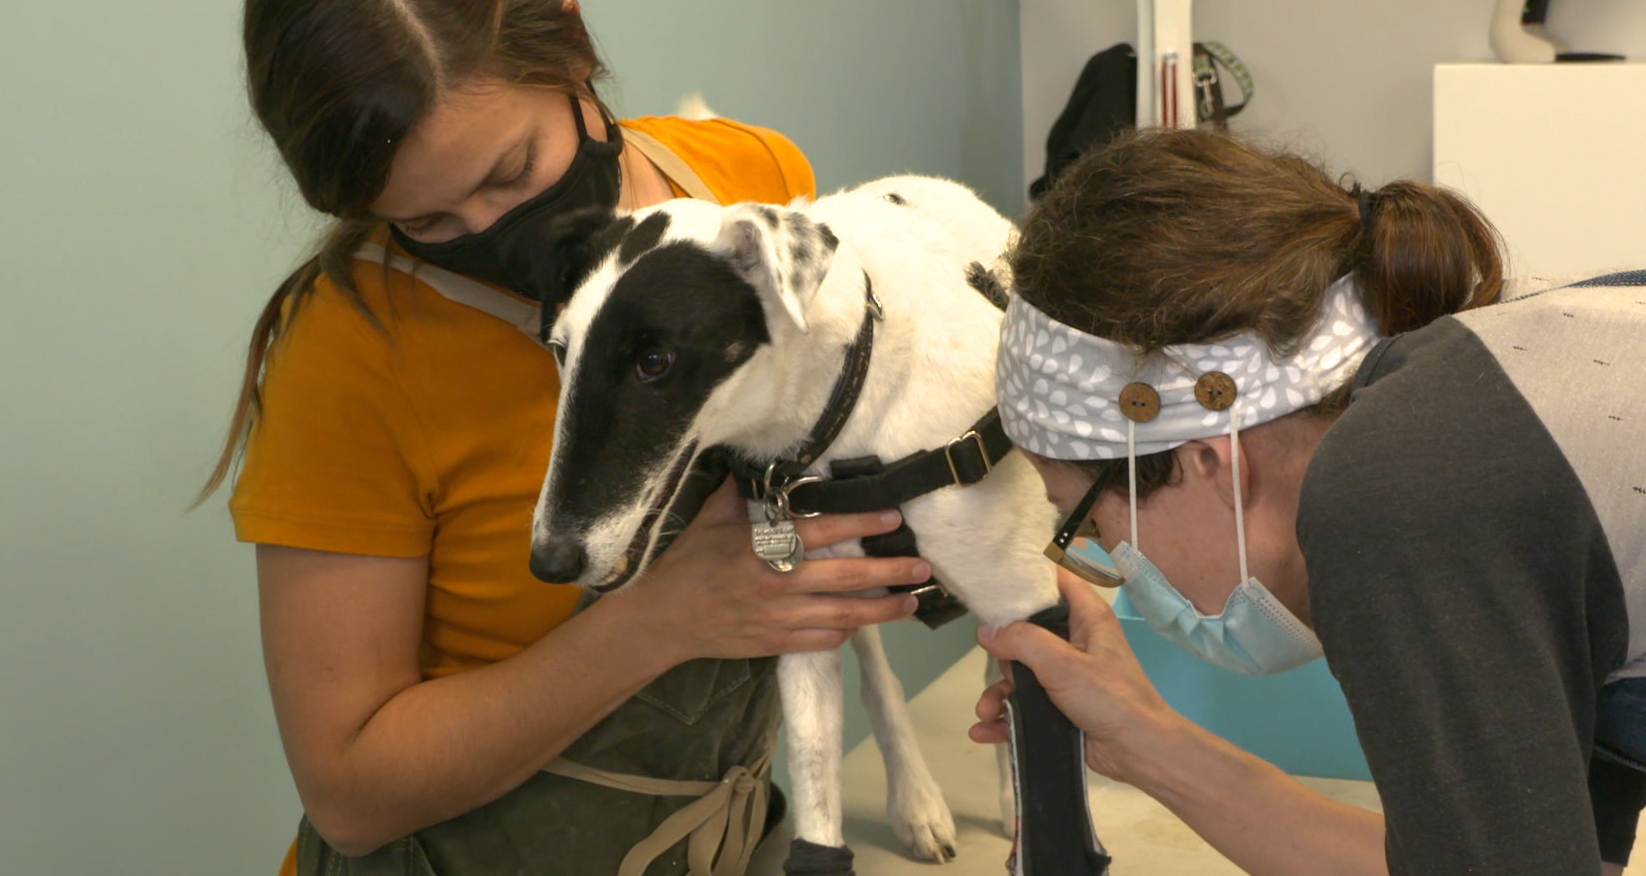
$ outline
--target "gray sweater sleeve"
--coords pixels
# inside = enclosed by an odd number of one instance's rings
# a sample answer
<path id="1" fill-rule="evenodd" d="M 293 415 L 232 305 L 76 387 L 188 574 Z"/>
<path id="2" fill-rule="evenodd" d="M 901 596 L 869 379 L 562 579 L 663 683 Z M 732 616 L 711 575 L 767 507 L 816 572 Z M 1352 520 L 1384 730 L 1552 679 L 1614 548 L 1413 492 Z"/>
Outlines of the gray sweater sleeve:
<path id="1" fill-rule="evenodd" d="M 1329 431 L 1306 472 L 1297 529 L 1310 577 L 1311 611 L 1331 669 L 1341 683 L 1385 809 L 1390 874 L 1519 874 L 1593 876 L 1601 865 L 1586 783 L 1596 690 L 1628 650 L 1628 629 L 1618 572 L 1582 485 L 1539 419 L 1477 337 L 1453 319 L 1380 345 L 1361 368 L 1352 406 Z"/>

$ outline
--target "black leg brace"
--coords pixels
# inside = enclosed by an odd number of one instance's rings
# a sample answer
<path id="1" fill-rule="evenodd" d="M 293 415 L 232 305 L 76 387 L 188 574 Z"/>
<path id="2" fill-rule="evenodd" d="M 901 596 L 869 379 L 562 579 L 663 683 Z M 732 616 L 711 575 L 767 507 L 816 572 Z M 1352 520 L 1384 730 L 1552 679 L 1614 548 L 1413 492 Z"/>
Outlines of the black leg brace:
<path id="1" fill-rule="evenodd" d="M 855 876 L 853 865 L 854 856 L 849 848 L 820 846 L 797 838 L 792 840 L 790 853 L 783 865 L 784 876 Z"/>
<path id="2" fill-rule="evenodd" d="M 1011 670 L 1015 688 L 1008 701 L 1013 741 L 1013 759 L 1019 817 L 1018 839 L 1013 851 L 1016 875 L 1025 876 L 1106 876 L 1110 859 L 1097 841 L 1090 820 L 1085 779 L 1085 759 L 1080 731 L 1058 710 L 1028 665 L 1014 663 Z M 1027 619 L 1067 640 L 1069 636 L 1068 605 L 1060 604 Z"/>

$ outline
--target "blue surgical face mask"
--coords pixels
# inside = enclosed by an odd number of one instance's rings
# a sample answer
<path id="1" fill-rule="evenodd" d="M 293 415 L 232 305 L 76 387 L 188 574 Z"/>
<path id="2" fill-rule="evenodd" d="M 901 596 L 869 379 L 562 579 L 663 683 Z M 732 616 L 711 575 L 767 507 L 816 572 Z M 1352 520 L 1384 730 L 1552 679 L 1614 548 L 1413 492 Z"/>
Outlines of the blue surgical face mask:
<path id="1" fill-rule="evenodd" d="M 1248 571 L 1239 466 L 1239 433 L 1237 421 L 1231 416 L 1233 488 L 1241 581 L 1217 616 L 1200 615 L 1191 602 L 1168 582 L 1163 573 L 1137 549 L 1138 523 L 1135 459 L 1135 422 L 1128 423 L 1128 467 L 1131 541 L 1120 541 L 1111 557 L 1098 542 L 1096 528 L 1086 517 L 1108 482 L 1095 482 L 1047 548 L 1047 556 L 1089 581 L 1118 580 L 1134 608 L 1157 634 L 1210 663 L 1248 675 L 1267 675 L 1287 671 L 1324 656 L 1320 640 Z"/>
<path id="2" fill-rule="evenodd" d="M 1122 588 L 1135 609 L 1156 633 L 1206 661 L 1247 675 L 1269 675 L 1292 669 L 1323 656 L 1319 639 L 1255 578 L 1247 577 L 1232 593 L 1220 614 L 1208 617 L 1200 614 L 1189 600 L 1174 588 L 1156 566 L 1124 540 L 1117 545 L 1112 557 L 1124 580 Z"/>

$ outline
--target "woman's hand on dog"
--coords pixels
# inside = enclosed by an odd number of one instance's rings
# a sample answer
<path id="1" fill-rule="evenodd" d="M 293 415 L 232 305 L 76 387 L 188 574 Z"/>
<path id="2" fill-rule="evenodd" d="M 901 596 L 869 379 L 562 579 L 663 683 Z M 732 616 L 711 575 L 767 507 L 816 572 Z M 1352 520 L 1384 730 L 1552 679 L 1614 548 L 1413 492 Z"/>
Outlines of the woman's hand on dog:
<path id="1" fill-rule="evenodd" d="M 1135 783 L 1135 772 L 1164 729 L 1183 719 L 1163 701 L 1140 667 L 1111 608 L 1084 581 L 1060 568 L 1058 586 L 1070 607 L 1071 635 L 1067 642 L 1041 627 L 1022 621 L 997 630 L 979 628 L 979 644 L 1000 661 L 1008 679 L 986 688 L 975 708 L 980 722 L 970 729 L 970 738 L 981 743 L 1007 742 L 1003 703 L 1012 690 L 1009 660 L 1030 666 L 1056 705 L 1086 734 L 1086 761 L 1093 770 L 1111 779 Z"/>
<path id="2" fill-rule="evenodd" d="M 660 647 L 672 646 L 680 662 L 697 658 L 734 659 L 837 648 L 859 627 L 910 617 L 918 601 L 907 593 L 873 597 L 844 597 L 840 595 L 887 586 L 922 583 L 931 577 L 929 564 L 916 558 L 847 558 L 807 559 L 791 572 L 777 573 L 754 554 L 745 502 L 729 482 L 711 497 L 691 524 L 633 585 L 621 591 L 645 603 L 633 607 L 646 615 L 647 632 Z M 795 521 L 796 531 L 808 551 L 896 529 L 902 518 L 893 511 L 858 515 L 828 515 Z"/>

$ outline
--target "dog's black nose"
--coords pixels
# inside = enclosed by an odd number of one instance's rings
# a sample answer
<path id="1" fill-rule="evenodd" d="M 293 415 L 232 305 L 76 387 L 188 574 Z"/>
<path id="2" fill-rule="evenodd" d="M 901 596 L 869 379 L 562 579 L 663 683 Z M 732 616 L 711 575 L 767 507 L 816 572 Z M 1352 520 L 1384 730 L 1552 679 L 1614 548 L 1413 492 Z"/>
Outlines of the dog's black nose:
<path id="1" fill-rule="evenodd" d="M 533 547 L 529 567 L 534 576 L 547 583 L 573 583 L 581 576 L 586 564 L 586 554 L 581 543 L 573 538 L 538 539 Z"/>

